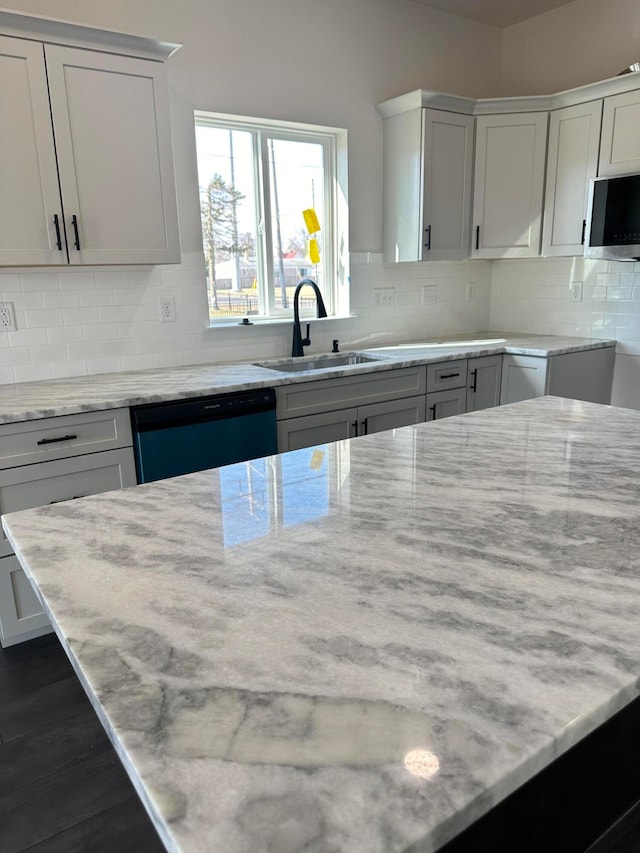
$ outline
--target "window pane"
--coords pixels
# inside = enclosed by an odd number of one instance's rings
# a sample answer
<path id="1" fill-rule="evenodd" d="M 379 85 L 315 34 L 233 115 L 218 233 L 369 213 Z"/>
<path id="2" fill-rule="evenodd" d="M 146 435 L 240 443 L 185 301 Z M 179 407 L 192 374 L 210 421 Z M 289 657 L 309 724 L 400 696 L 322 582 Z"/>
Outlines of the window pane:
<path id="1" fill-rule="evenodd" d="M 275 298 L 274 309 L 278 311 L 292 307 L 293 294 L 300 279 L 310 277 L 318 283 L 324 295 L 323 237 L 325 232 L 323 146 L 319 143 L 286 140 L 270 138 L 268 145 L 271 189 L 270 202 L 271 206 L 272 256 Z M 312 289 L 304 288 L 300 294 L 301 315 L 315 316 L 316 310 L 315 296 Z M 314 209 L 321 229 L 316 233 L 310 234 L 302 211 Z M 310 239 L 315 239 L 319 254 L 319 260 L 310 256 Z"/>
<path id="2" fill-rule="evenodd" d="M 254 171 L 254 136 L 251 132 L 204 126 L 196 126 L 196 136 L 204 250 L 206 263 L 210 319 L 233 316 L 242 317 L 260 313 L 256 253 L 257 239 L 257 210 Z"/>

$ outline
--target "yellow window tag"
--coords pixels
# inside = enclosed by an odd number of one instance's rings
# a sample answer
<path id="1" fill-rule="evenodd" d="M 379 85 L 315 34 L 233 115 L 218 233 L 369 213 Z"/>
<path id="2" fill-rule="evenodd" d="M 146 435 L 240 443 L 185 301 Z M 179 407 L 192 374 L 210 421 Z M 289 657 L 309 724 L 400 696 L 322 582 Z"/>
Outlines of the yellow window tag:
<path id="1" fill-rule="evenodd" d="M 308 253 L 310 259 L 313 264 L 318 264 L 320 261 L 320 254 L 318 245 L 317 241 L 313 237 L 309 241 L 309 249 Z"/>
<path id="2" fill-rule="evenodd" d="M 324 460 L 325 452 L 319 449 L 315 449 L 312 455 L 309 466 L 311 470 L 319 470 L 322 466 Z"/>
<path id="3" fill-rule="evenodd" d="M 318 232 L 321 230 L 319 222 L 315 211 L 312 207 L 308 209 L 304 210 L 303 209 L 302 214 L 309 234 L 313 234 Z"/>

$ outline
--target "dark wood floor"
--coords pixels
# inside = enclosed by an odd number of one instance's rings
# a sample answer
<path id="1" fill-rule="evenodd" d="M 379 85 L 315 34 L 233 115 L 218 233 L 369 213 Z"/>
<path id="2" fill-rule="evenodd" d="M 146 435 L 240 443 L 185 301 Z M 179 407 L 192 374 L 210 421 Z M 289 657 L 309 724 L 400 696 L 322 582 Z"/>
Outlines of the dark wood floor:
<path id="1" fill-rule="evenodd" d="M 55 636 L 50 635 L 7 649 L 0 649 L 0 853 L 158 853 L 164 849 Z M 636 805 L 631 813 L 590 849 L 589 853 L 640 853 L 640 806 Z M 552 844 L 543 853 L 564 853 Z M 490 853 L 504 853 L 493 848 Z"/>
<path id="2" fill-rule="evenodd" d="M 55 636 L 47 636 L 0 651 L 0 853 L 87 853 L 92 850 L 107 853 L 158 853 L 164 849 L 119 760 L 104 732 Z"/>

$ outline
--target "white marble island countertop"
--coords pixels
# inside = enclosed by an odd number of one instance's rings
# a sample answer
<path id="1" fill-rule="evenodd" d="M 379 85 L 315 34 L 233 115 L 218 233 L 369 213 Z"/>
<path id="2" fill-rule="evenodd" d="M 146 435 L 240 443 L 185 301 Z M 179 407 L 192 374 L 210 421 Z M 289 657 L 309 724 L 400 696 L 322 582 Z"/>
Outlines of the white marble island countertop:
<path id="1" fill-rule="evenodd" d="M 426 853 L 440 846 L 639 694 L 640 413 L 569 400 L 539 399 L 4 516 L 3 523 L 20 562 L 44 596 L 53 623 L 169 851 L 240 853 L 302 850 L 395 853 L 416 844 Z"/>
<path id="2" fill-rule="evenodd" d="M 583 350 L 615 346 L 615 340 L 543 335 L 485 332 L 440 339 L 360 349 L 376 360 L 367 363 L 347 366 L 329 366 L 321 370 L 285 373 L 265 365 L 277 365 L 279 359 L 270 359 L 260 363 L 215 363 L 38 381 L 0 386 L 0 424 L 99 410 L 111 409 L 267 387 L 360 373 L 367 373 L 458 358 L 504 353 L 545 357 Z"/>

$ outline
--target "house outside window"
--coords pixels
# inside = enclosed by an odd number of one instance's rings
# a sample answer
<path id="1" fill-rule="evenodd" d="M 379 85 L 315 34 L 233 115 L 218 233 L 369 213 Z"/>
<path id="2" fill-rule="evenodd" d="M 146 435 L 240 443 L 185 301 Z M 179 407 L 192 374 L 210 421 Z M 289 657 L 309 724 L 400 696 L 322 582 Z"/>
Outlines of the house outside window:
<path id="1" fill-rule="evenodd" d="M 215 326 L 247 317 L 256 320 L 292 317 L 294 292 L 299 282 L 308 277 L 316 281 L 321 291 L 329 316 L 345 316 L 349 314 L 346 167 L 346 130 L 227 116 L 197 111 L 195 115 L 199 186 L 210 323 Z M 304 288 L 300 294 L 301 316 L 315 316 L 316 302 L 312 288 Z"/>

